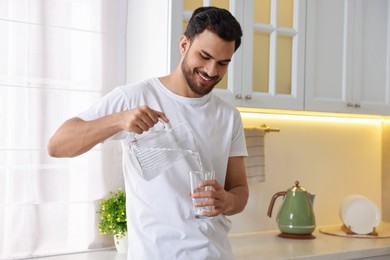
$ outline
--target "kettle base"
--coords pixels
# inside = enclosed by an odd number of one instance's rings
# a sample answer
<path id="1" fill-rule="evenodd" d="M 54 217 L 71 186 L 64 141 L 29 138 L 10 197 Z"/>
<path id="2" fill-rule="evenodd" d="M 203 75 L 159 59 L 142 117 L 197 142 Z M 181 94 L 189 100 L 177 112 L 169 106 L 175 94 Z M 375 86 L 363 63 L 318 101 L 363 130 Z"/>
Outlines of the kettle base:
<path id="1" fill-rule="evenodd" d="M 278 236 L 278 237 L 292 239 L 315 239 L 315 236 L 311 234 L 294 234 L 284 233 L 280 233 Z"/>

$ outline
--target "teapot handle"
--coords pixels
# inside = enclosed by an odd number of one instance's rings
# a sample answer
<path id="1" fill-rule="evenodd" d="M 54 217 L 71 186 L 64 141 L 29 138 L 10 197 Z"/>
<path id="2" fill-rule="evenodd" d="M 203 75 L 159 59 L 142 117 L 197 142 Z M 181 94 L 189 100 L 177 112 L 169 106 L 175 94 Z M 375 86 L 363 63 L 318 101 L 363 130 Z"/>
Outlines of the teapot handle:
<path id="1" fill-rule="evenodd" d="M 286 191 L 282 191 L 280 192 L 276 192 L 278 193 L 274 194 L 270 202 L 270 205 L 269 206 L 267 215 L 270 217 L 271 217 L 274 204 L 276 200 L 279 196 L 285 196 L 287 192 Z"/>

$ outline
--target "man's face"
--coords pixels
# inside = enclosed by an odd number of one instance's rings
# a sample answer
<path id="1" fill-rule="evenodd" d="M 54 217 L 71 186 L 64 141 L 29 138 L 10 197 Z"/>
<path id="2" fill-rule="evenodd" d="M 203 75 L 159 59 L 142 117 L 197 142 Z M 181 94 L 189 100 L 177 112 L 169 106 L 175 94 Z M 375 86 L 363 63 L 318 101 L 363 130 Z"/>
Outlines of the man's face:
<path id="1" fill-rule="evenodd" d="M 196 97 L 203 96 L 211 92 L 214 87 L 223 77 L 227 71 L 228 65 L 234 53 L 235 45 L 235 41 L 226 41 L 220 38 L 214 33 L 206 29 L 204 32 L 196 36 L 191 42 L 185 37 L 181 38 L 182 58 L 181 69 L 185 79 L 192 92 L 192 96 Z"/>

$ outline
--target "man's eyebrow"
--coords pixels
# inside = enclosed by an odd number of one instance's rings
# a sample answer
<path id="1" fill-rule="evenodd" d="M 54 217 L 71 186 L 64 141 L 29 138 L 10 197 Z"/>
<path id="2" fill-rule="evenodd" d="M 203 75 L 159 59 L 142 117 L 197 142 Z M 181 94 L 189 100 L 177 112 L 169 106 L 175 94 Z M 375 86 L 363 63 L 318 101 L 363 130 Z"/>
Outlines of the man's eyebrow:
<path id="1" fill-rule="evenodd" d="M 210 54 L 206 51 L 205 50 L 201 50 L 201 53 L 206 56 L 215 60 L 215 58 Z M 226 62 L 228 63 L 232 60 L 230 59 L 227 59 L 218 61 L 219 62 Z"/>

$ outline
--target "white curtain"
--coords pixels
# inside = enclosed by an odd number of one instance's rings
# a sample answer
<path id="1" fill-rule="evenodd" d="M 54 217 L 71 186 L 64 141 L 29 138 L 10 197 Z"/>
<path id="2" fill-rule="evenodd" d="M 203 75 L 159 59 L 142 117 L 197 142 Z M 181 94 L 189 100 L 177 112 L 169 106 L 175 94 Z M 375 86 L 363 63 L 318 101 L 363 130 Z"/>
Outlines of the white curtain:
<path id="1" fill-rule="evenodd" d="M 63 121 L 78 114 L 114 87 L 125 83 L 126 14 L 127 0 L 0 0 L 0 259 L 19 258 L 93 250 L 113 246 L 112 238 L 100 235 L 97 226 L 99 219 L 96 214 L 100 199 L 106 196 L 109 192 L 123 186 L 123 180 L 121 170 L 119 145 L 112 143 L 99 145 L 84 155 L 71 159 L 60 159 L 50 158 L 47 154 L 46 146 L 49 138 Z"/>

